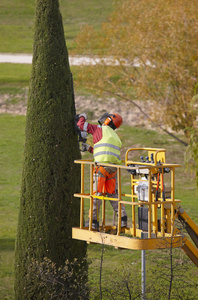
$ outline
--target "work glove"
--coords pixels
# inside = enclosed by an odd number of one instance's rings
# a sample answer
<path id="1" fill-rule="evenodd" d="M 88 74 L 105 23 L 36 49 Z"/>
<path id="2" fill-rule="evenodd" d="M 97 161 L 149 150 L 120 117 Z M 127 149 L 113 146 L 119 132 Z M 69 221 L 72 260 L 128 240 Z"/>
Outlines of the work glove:
<path id="1" fill-rule="evenodd" d="M 81 142 L 85 143 L 87 139 L 87 132 L 83 131 L 80 131 L 80 138 L 81 136 L 80 141 L 83 141 Z"/>
<path id="2" fill-rule="evenodd" d="M 91 146 L 86 143 L 82 143 L 82 152 L 88 151 L 90 147 Z"/>
<path id="3" fill-rule="evenodd" d="M 86 118 L 84 119 L 87 120 L 87 116 L 86 113 L 81 113 L 83 114 L 79 114 L 79 118 L 82 117 Z"/>

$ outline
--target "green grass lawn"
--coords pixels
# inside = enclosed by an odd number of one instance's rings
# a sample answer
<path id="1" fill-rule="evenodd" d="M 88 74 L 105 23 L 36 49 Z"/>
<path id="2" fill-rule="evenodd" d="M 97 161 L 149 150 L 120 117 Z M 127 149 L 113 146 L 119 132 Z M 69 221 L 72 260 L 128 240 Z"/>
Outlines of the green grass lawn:
<path id="1" fill-rule="evenodd" d="M 24 138 L 25 118 L 20 116 L 14 117 L 4 115 L 0 115 L 1 130 L 0 133 L 0 229 L 1 227 L 0 236 L 0 299 L 12 299 L 13 295 L 13 270 L 14 248 L 19 207 L 19 197 L 21 178 Z"/>
<path id="2" fill-rule="evenodd" d="M 0 4 L 0 52 L 23 53 L 32 53 L 32 49 L 34 26 L 35 5 L 36 1 L 32 0 L 27 1 L 15 0 L 2 0 Z M 96 29 L 100 27 L 102 23 L 106 20 L 109 13 L 113 8 L 113 0 L 99 0 L 101 1 L 93 0 L 86 0 L 82 1 L 78 0 L 68 1 L 60 0 L 60 10 L 62 15 L 65 34 L 68 50 L 75 48 L 74 39 L 81 29 L 82 25 L 87 24 L 93 25 Z"/>
<path id="3" fill-rule="evenodd" d="M 19 210 L 20 189 L 24 141 L 25 123 L 25 116 L 14 116 L 2 114 L 0 117 L 0 146 L 1 156 L 0 164 L 1 168 L 0 177 L 0 186 L 1 190 L 0 197 L 0 225 L 1 229 L 0 236 L 0 299 L 13 299 L 13 280 L 14 276 L 13 271 L 14 247 L 16 232 L 17 218 Z M 139 146 L 146 147 L 162 147 L 167 149 L 167 161 L 175 163 L 181 163 L 182 166 L 178 172 L 176 180 L 176 196 L 182 200 L 182 206 L 189 214 L 193 220 L 197 222 L 197 217 L 198 205 L 194 179 L 185 169 L 183 162 L 183 157 L 185 148 L 167 136 L 158 132 L 148 130 L 139 128 L 134 128 L 127 126 L 122 126 L 118 132 L 123 142 L 123 150 L 122 155 L 123 159 L 126 148 Z M 128 268 L 128 263 L 132 268 L 136 268 L 137 277 L 140 278 L 140 272 L 141 252 L 133 250 L 118 250 L 111 247 L 104 247 L 102 281 L 105 289 L 107 280 L 116 274 L 120 276 L 123 270 L 123 265 Z M 88 245 L 88 258 L 90 263 L 89 272 L 89 281 L 94 292 L 98 291 L 102 245 Z M 153 257 L 160 254 L 156 251 L 147 251 L 147 261 L 148 271 L 151 269 Z M 197 267 L 190 263 L 190 271 L 188 269 L 186 277 L 190 273 L 196 278 Z M 109 213 L 112 213 L 112 209 L 109 205 Z M 148 285 L 152 282 L 149 278 Z M 87 158 L 90 155 L 86 154 Z"/>

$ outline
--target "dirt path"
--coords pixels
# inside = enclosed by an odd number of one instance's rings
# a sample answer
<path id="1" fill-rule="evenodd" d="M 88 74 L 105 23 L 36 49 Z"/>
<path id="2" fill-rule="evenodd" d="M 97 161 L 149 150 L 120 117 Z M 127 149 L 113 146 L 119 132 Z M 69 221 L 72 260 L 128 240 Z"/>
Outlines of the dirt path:
<path id="1" fill-rule="evenodd" d="M 118 65 L 119 63 L 117 60 L 112 57 L 106 57 L 100 58 L 96 56 L 94 57 L 95 56 L 92 57 L 84 55 L 83 56 L 77 55 L 75 56 L 69 56 L 69 60 L 70 66 L 89 65 L 93 65 L 100 64 L 102 60 L 103 64 L 104 62 L 108 65 Z M 0 63 L 10 63 L 27 64 L 31 64 L 32 62 L 32 55 L 30 54 L 22 54 L 4 53 L 0 53 Z M 134 66 L 138 67 L 141 65 L 140 64 L 137 60 L 135 61 L 134 62 Z"/>

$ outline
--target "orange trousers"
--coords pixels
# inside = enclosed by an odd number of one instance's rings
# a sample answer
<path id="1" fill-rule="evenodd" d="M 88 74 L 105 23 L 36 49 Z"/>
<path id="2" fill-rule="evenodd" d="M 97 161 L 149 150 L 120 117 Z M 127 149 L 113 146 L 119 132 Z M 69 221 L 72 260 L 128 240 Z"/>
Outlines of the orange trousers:
<path id="1" fill-rule="evenodd" d="M 96 176 L 95 175 L 96 185 L 96 192 L 99 193 L 115 194 L 116 192 L 117 171 L 117 169 L 108 167 L 109 168 L 105 168 L 101 166 L 99 167 L 95 167 L 94 173 Z"/>
<path id="2" fill-rule="evenodd" d="M 108 198 L 117 198 L 117 168 L 113 167 L 108 167 L 96 166 L 94 170 L 94 190 L 95 194 L 99 196 L 107 194 Z M 93 203 L 93 222 L 97 222 L 99 218 L 100 208 L 102 201 L 102 200 L 94 198 Z M 116 201 L 110 200 L 110 203 L 117 215 L 118 212 L 118 202 Z M 124 205 L 122 205 L 121 208 L 121 217 L 127 220 L 127 216 L 126 211 Z"/>

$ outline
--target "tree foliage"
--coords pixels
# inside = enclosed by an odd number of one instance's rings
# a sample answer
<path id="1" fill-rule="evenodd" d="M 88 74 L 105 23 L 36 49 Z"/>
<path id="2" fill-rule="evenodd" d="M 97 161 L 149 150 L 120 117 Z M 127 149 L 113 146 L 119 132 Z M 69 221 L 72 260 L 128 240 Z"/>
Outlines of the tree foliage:
<path id="1" fill-rule="evenodd" d="M 59 300 L 70 299 L 82 299 L 84 300 L 89 299 L 89 291 L 87 283 L 83 281 L 87 275 L 86 271 L 84 267 L 84 262 L 80 263 L 76 259 L 72 262 L 67 260 L 63 266 L 57 268 L 56 264 L 51 261 L 50 259 L 44 258 L 42 262 L 40 262 L 33 260 L 31 265 L 29 267 L 27 277 L 30 284 L 29 289 L 30 295 L 30 299 L 34 294 L 34 285 L 36 281 L 38 285 L 38 290 L 41 291 L 40 295 L 42 299 L 42 291 L 45 291 L 45 299 L 55 299 Z"/>
<path id="2" fill-rule="evenodd" d="M 198 57 L 197 44 L 198 32 L 197 1 L 169 0 L 168 1 L 158 0 L 145 1 L 143 0 L 125 0 L 116 2 L 115 10 L 110 16 L 108 22 L 104 23 L 100 31 L 96 32 L 92 27 L 86 25 L 77 38 L 77 42 L 79 47 L 77 51 L 89 55 L 98 55 L 103 58 L 100 63 L 86 68 L 82 68 L 82 73 L 81 77 L 85 86 L 92 88 L 95 93 L 99 92 L 120 98 L 120 100 L 127 101 L 134 105 L 136 100 L 148 100 L 148 111 L 142 111 L 145 117 L 149 118 L 155 125 L 168 131 L 172 130 L 184 133 L 188 144 L 189 143 L 192 129 L 194 130 L 194 122 L 196 118 L 197 111 L 190 109 L 190 104 L 198 79 Z"/>
<path id="3" fill-rule="evenodd" d="M 197 77 L 198 57 L 197 50 L 198 22 L 196 15 L 197 2 L 193 1 L 189 2 L 180 0 L 176 2 L 171 0 L 167 1 L 157 0 L 147 2 L 143 1 L 119 1 L 114 12 L 110 17 L 108 23 L 104 23 L 100 32 L 95 32 L 90 26 L 85 26 L 77 40 L 80 48 L 86 54 L 94 54 L 93 49 L 97 51 L 95 54 L 111 56 L 113 62 L 115 58 L 119 62 L 117 66 L 110 68 L 104 61 L 99 66 L 90 68 L 91 74 L 91 80 L 87 80 L 92 86 L 96 86 L 102 90 L 112 90 L 116 93 L 120 93 L 129 98 L 145 99 L 157 101 L 158 108 L 155 112 L 156 115 L 163 115 L 167 123 L 175 130 L 184 130 L 187 126 L 192 124 L 192 117 L 189 111 L 189 103 L 193 95 L 193 90 L 197 82 Z M 163 108 L 163 114 L 159 113 Z"/>
<path id="4" fill-rule="evenodd" d="M 191 169 L 195 170 L 196 174 L 196 179 L 197 187 L 198 189 L 198 94 L 192 98 L 192 99 L 190 103 L 190 110 L 194 113 L 196 117 L 193 124 L 193 127 L 189 128 L 190 137 L 189 140 L 189 145 L 186 152 L 186 160 L 189 166 L 190 164 L 191 168 Z"/>
<path id="5" fill-rule="evenodd" d="M 30 284 L 27 275 L 33 258 L 40 263 L 46 256 L 58 267 L 64 265 L 66 260 L 73 261 L 76 257 L 80 262 L 86 254 L 86 243 L 72 240 L 72 227 L 79 225 L 79 203 L 74 198 L 73 193 L 80 189 L 80 175 L 79 168 L 74 164 L 74 160 L 80 156 L 74 125 L 75 108 L 72 97 L 71 86 L 71 76 L 68 59 L 68 55 L 63 32 L 62 18 L 60 13 L 58 0 L 37 0 L 32 70 L 29 93 L 26 127 L 26 137 L 21 192 L 20 208 L 15 257 L 15 283 L 16 299 L 45 299 L 36 282 Z M 33 294 L 30 298 L 30 286 Z M 83 281 L 86 282 L 86 276 Z M 86 270 L 86 262 L 84 266 Z"/>

